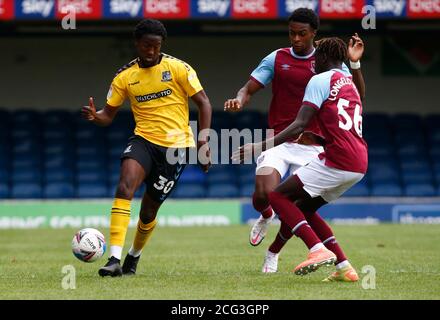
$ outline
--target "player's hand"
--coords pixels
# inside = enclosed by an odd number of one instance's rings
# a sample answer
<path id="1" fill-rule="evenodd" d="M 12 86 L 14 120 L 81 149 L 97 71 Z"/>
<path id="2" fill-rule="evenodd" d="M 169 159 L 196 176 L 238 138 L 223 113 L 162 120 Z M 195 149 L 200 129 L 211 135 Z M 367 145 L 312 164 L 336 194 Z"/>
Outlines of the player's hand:
<path id="1" fill-rule="evenodd" d="M 198 141 L 197 147 L 198 153 L 198 162 L 203 172 L 207 173 L 211 165 L 211 154 L 209 146 L 209 143 L 205 141 Z"/>
<path id="2" fill-rule="evenodd" d="M 242 110 L 242 106 L 241 102 L 237 99 L 236 98 L 232 99 L 228 99 L 224 104 L 224 111 L 231 112 L 237 112 Z"/>
<path id="3" fill-rule="evenodd" d="M 85 119 L 89 121 L 94 121 L 96 118 L 96 109 L 94 103 L 93 97 L 90 97 L 89 100 L 89 105 L 87 106 L 83 106 L 81 110 L 81 116 Z"/>
<path id="4" fill-rule="evenodd" d="M 248 143 L 243 146 L 239 147 L 236 151 L 234 151 L 231 158 L 233 162 L 237 162 L 242 163 L 247 160 L 251 158 L 253 154 L 257 155 L 262 152 L 262 144 L 260 143 Z"/>
<path id="5" fill-rule="evenodd" d="M 349 41 L 347 54 L 350 61 L 355 62 L 359 61 L 362 57 L 364 52 L 364 44 L 362 40 L 358 35 L 356 32 L 351 38 Z"/>

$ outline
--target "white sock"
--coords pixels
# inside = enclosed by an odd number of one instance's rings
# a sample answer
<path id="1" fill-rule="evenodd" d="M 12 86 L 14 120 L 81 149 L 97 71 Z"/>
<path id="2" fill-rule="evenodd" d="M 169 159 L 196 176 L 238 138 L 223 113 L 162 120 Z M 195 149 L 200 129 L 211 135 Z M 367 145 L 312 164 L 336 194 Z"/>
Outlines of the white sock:
<path id="1" fill-rule="evenodd" d="M 345 260 L 341 262 L 336 265 L 336 269 L 339 270 L 340 270 L 350 265 L 349 261 L 347 260 Z"/>
<path id="2" fill-rule="evenodd" d="M 274 253 L 268 250 L 266 254 L 266 256 L 269 256 L 276 257 L 280 254 L 278 253 Z"/>
<path id="3" fill-rule="evenodd" d="M 314 252 L 324 247 L 324 243 L 323 245 L 320 241 L 320 243 L 318 243 L 311 248 L 310 251 L 310 252 Z"/>
<path id="4" fill-rule="evenodd" d="M 122 252 L 122 247 L 120 246 L 110 246 L 110 256 L 112 256 L 120 260 L 121 260 Z"/>
<path id="5" fill-rule="evenodd" d="M 137 257 L 141 255 L 142 250 L 135 250 L 132 245 L 131 248 L 130 248 L 128 253 L 132 256 L 135 257 Z"/>

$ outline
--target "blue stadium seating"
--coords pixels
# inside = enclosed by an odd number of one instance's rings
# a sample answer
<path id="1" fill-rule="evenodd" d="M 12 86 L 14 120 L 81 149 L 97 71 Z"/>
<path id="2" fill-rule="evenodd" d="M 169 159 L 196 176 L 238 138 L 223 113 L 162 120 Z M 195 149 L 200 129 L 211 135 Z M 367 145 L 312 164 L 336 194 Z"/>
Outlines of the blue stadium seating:
<path id="1" fill-rule="evenodd" d="M 73 198 L 76 196 L 75 191 L 74 185 L 72 183 L 60 182 L 56 182 L 54 183 L 50 183 L 44 186 L 43 191 L 43 197 L 46 198 L 58 199 L 63 198 Z"/>
<path id="2" fill-rule="evenodd" d="M 200 184 L 194 183 L 181 184 L 179 183 L 173 191 L 171 197 L 174 198 L 204 198 L 206 195 L 206 188 Z"/>
<path id="3" fill-rule="evenodd" d="M 239 197 L 240 193 L 238 188 L 235 184 L 224 183 L 220 184 L 210 185 L 207 192 L 207 197 L 212 198 L 234 198 Z"/>
<path id="4" fill-rule="evenodd" d="M 0 198 L 16 198 L 113 197 L 119 177 L 120 165 L 120 156 L 133 132 L 134 124 L 133 116 L 129 110 L 121 110 L 111 126 L 104 128 L 98 127 L 82 120 L 78 112 L 59 110 L 40 112 L 32 110 L 8 111 L 0 110 Z M 440 113 L 424 116 L 408 113 L 392 115 L 381 113 L 366 113 L 363 118 L 364 136 L 369 146 L 369 168 L 366 178 L 346 192 L 344 196 L 427 196 L 440 195 Z M 187 165 L 172 195 L 173 198 L 196 198 L 213 197 L 217 198 L 240 197 L 250 197 L 254 191 L 255 173 L 255 165 L 228 165 L 218 164 L 212 166 L 208 174 L 203 173 L 197 165 Z M 234 113 L 215 111 L 213 115 L 213 128 L 220 133 L 220 129 L 267 128 L 267 115 L 253 111 Z M 229 160 L 233 146 L 222 146 L 222 150 L 212 150 L 213 157 L 217 156 L 220 161 L 222 155 Z M 191 110 L 190 119 L 197 120 L 197 111 Z M 136 192 L 136 197 L 141 197 L 145 186 Z"/>
<path id="5" fill-rule="evenodd" d="M 37 183 L 17 183 L 12 185 L 11 195 L 13 198 L 20 199 L 37 199 L 42 197 L 42 189 L 41 184 Z"/>
<path id="6" fill-rule="evenodd" d="M 410 183 L 405 186 L 404 195 L 414 197 L 429 197 L 436 196 L 436 190 L 433 184 L 427 183 Z"/>
<path id="7" fill-rule="evenodd" d="M 10 190 L 8 184 L 4 183 L 0 183 L 0 199 L 2 199 L 9 198 L 10 194 Z M 2 180 L 0 180 L 0 181 L 4 181 Z"/>

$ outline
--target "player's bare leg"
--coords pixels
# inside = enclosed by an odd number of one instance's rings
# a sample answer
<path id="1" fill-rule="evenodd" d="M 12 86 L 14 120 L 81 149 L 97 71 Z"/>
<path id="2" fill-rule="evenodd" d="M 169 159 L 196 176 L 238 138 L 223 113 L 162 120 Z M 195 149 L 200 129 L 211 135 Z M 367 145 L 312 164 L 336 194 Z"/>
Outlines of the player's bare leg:
<path id="1" fill-rule="evenodd" d="M 124 260 L 122 271 L 124 275 L 134 275 L 136 272 L 137 266 L 142 250 L 149 240 L 156 225 L 157 220 L 156 219 L 157 213 L 161 205 L 161 204 L 151 199 L 151 197 L 145 192 L 143 196 L 139 217 L 135 238 L 131 247 L 129 251 Z"/>
<path id="2" fill-rule="evenodd" d="M 256 175 L 255 190 L 253 197 L 253 206 L 261 215 L 254 224 L 250 232 L 249 240 L 251 245 L 256 246 L 262 242 L 266 235 L 270 224 L 274 217 L 274 212 L 269 202 L 268 194 L 274 190 L 276 186 L 280 183 L 281 177 L 276 169 L 268 167 L 263 167 L 258 170 Z"/>
<path id="3" fill-rule="evenodd" d="M 112 208 L 110 228 L 110 256 L 105 266 L 100 268 L 98 272 L 100 276 L 111 276 L 113 277 L 122 275 L 122 269 L 120 265 L 121 256 L 127 230 L 130 219 L 130 206 L 135 192 L 142 183 L 146 176 L 146 173 L 142 166 L 134 159 L 127 158 L 122 161 L 121 168 L 120 178 L 117 189 L 114 202 Z"/>

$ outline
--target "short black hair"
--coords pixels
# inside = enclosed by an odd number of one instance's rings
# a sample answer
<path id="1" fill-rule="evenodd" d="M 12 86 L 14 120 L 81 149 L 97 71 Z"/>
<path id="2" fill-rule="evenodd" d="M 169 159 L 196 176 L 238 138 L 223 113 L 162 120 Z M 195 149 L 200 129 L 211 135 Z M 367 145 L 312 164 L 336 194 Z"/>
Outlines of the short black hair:
<path id="1" fill-rule="evenodd" d="M 164 26 L 160 21 L 152 19 L 144 19 L 137 24 L 134 31 L 134 39 L 139 40 L 142 36 L 146 34 L 153 35 L 157 35 L 162 37 L 162 40 L 165 40 L 167 37 L 167 32 Z"/>
<path id="2" fill-rule="evenodd" d="M 315 55 L 318 54 L 323 54 L 329 59 L 334 62 L 344 62 L 347 58 L 347 45 L 342 39 L 335 37 L 328 38 L 323 38 L 317 42 L 316 51 Z"/>
<path id="3" fill-rule="evenodd" d="M 293 22 L 308 23 L 314 30 L 318 30 L 320 23 L 319 17 L 318 16 L 314 11 L 314 10 L 306 8 L 299 8 L 292 12 L 288 19 L 288 22 Z"/>

